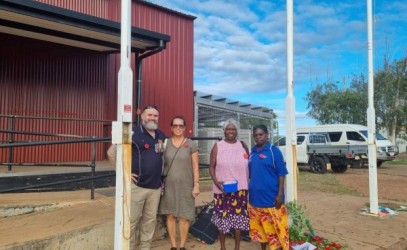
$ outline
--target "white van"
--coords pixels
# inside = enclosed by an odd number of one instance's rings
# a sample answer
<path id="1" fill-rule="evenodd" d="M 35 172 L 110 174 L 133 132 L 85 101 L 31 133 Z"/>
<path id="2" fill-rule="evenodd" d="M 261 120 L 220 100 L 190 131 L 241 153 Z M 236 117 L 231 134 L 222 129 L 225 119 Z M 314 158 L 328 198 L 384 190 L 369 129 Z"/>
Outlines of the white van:
<path id="1" fill-rule="evenodd" d="M 328 133 L 332 145 L 367 145 L 368 141 L 367 140 L 368 129 L 366 126 L 355 124 L 330 124 L 328 125 L 318 125 L 305 127 L 301 127 L 297 128 L 297 133 Z M 398 153 L 397 147 L 388 140 L 378 133 L 376 133 L 377 153 L 377 166 L 381 166 L 384 160 L 385 161 L 393 160 Z M 360 161 L 360 164 L 363 165 L 363 161 Z"/>
<path id="2" fill-rule="evenodd" d="M 308 165 L 311 172 L 322 174 L 327 172 L 327 170 L 331 170 L 336 173 L 342 173 L 346 171 L 349 165 L 353 165 L 356 157 L 360 158 L 360 155 L 367 155 L 368 151 L 368 145 L 332 145 L 330 141 L 327 133 L 310 133 L 298 133 L 297 136 L 296 159 L 298 165 Z M 283 155 L 284 159 L 286 159 L 286 137 L 282 137 L 273 143 L 275 146 L 279 147 Z"/>

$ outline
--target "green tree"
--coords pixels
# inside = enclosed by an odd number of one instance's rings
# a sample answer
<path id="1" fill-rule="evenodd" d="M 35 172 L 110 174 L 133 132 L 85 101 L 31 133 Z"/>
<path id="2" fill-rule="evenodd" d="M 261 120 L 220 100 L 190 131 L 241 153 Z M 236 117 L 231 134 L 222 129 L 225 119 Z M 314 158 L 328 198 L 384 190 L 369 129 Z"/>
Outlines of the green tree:
<path id="1" fill-rule="evenodd" d="M 407 105 L 407 57 L 405 58 L 394 62 L 390 65 L 385 59 L 384 68 L 375 75 L 375 107 L 377 119 L 377 127 L 387 129 L 391 140 L 394 141 L 401 128 L 406 126 L 407 112 L 406 103 Z"/>
<path id="2" fill-rule="evenodd" d="M 316 120 L 321 124 L 347 123 L 366 124 L 367 94 L 367 84 L 363 75 L 359 76 L 354 76 L 349 87 L 344 87 L 341 89 L 334 83 L 330 83 L 318 84 L 306 95 L 305 100 L 308 102 L 307 107 L 309 110 L 308 115 Z"/>
<path id="3" fill-rule="evenodd" d="M 359 76 L 353 76 L 351 83 L 348 87 L 339 88 L 336 83 L 326 83 L 317 85 L 308 92 L 305 98 L 309 110 L 308 115 L 316 120 L 321 124 L 348 123 L 367 125 L 368 91 L 368 86 L 366 78 L 362 75 Z M 395 142 L 396 136 L 402 128 L 407 128 L 407 57 L 401 60 L 395 61 L 391 64 L 384 62 L 384 68 L 375 74 L 374 85 L 374 103 L 376 115 L 376 129 L 386 129 L 389 133 L 391 141 Z"/>

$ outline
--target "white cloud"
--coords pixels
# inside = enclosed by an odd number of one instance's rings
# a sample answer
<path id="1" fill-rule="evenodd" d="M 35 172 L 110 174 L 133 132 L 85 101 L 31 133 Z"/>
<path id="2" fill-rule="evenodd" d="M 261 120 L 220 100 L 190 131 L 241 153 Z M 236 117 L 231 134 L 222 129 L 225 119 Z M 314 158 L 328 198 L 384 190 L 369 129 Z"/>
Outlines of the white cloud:
<path id="1" fill-rule="evenodd" d="M 195 67 L 194 78 L 196 90 L 228 98 L 239 97 L 238 101 L 273 108 L 284 120 L 286 84 L 286 12 L 285 1 L 227 0 L 222 1 L 214 0 L 174 0 L 170 1 L 158 0 L 150 1 L 175 10 L 196 16 L 195 25 L 194 63 Z M 329 81 L 339 81 L 346 76 L 365 73 L 367 53 L 366 46 L 366 2 L 347 0 L 340 1 L 322 0 L 303 0 L 294 2 L 294 90 L 298 121 L 311 121 L 306 116 L 305 94 L 313 84 Z M 380 65 L 386 46 L 390 48 L 390 59 L 396 59 L 406 55 L 407 39 L 407 21 L 405 17 L 407 12 L 407 2 L 403 0 L 396 1 L 374 0 L 375 37 L 375 64 Z"/>

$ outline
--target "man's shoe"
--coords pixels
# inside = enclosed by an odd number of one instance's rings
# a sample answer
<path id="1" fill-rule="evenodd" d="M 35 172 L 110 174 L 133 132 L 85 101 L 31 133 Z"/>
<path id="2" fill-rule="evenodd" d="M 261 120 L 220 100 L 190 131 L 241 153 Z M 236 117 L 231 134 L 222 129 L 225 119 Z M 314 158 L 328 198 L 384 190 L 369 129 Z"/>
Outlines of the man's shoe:
<path id="1" fill-rule="evenodd" d="M 170 250 L 177 250 L 177 248 L 175 247 L 171 247 Z"/>
<path id="2" fill-rule="evenodd" d="M 186 248 L 185 247 L 181 247 L 180 250 L 186 250 Z"/>

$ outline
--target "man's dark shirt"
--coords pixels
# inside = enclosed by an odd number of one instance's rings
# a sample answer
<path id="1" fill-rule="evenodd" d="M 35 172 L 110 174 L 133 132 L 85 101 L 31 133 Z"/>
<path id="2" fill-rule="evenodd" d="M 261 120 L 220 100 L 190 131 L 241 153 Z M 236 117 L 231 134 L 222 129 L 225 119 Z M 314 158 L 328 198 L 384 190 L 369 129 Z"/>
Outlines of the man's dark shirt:
<path id="1" fill-rule="evenodd" d="M 132 146 L 132 173 L 138 174 L 138 179 L 137 186 L 141 187 L 146 188 L 156 189 L 160 187 L 161 183 L 161 179 L 163 164 L 163 152 L 156 152 L 156 145 L 159 141 L 164 142 L 165 138 L 165 134 L 159 130 L 155 130 L 155 138 L 152 137 L 144 127 L 140 125 L 140 126 L 133 127 Z"/>

